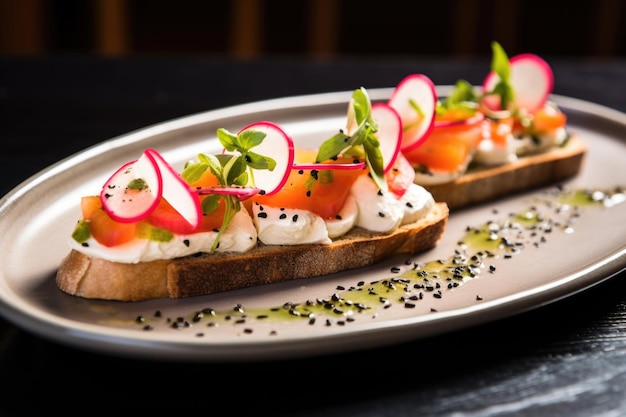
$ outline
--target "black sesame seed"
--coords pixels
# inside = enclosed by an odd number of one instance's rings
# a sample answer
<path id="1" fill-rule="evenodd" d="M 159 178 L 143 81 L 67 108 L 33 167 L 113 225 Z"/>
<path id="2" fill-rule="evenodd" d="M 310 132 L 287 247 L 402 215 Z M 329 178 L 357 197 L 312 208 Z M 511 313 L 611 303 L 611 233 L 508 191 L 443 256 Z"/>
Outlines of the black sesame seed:
<path id="1" fill-rule="evenodd" d="M 258 217 L 261 218 L 267 218 L 268 216 L 268 214 L 264 212 L 260 212 L 262 213 L 258 213 Z"/>

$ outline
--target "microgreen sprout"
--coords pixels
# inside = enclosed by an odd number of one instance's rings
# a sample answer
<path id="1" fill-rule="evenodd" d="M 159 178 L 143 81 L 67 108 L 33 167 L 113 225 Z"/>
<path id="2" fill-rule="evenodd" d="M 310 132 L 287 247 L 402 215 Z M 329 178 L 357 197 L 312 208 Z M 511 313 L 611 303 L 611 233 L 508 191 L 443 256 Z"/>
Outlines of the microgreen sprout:
<path id="1" fill-rule="evenodd" d="M 509 59 L 506 53 L 500 44 L 494 41 L 492 44 L 492 54 L 491 69 L 498 75 L 499 79 L 491 91 L 486 92 L 486 94 L 497 94 L 500 98 L 500 107 L 503 109 L 507 109 L 512 102 L 513 104 L 515 97 L 515 93 L 511 83 L 511 72 Z"/>
<path id="2" fill-rule="evenodd" d="M 347 124 L 348 128 L 355 126 L 350 135 L 343 131 L 339 132 L 323 142 L 318 151 L 316 162 L 319 163 L 329 159 L 335 158 L 340 155 L 360 157 L 364 156 L 372 178 L 381 190 L 387 191 L 387 184 L 384 177 L 384 163 L 379 141 L 376 135 L 378 126 L 372 115 L 372 108 L 369 96 L 365 88 L 361 87 L 353 92 L 348 109 Z"/>
<path id="3" fill-rule="evenodd" d="M 238 135 L 230 132 L 222 127 L 217 132 L 217 137 L 224 148 L 229 152 L 215 155 L 209 154 L 198 154 L 198 161 L 189 163 L 185 167 L 181 175 L 183 179 L 189 183 L 195 183 L 209 169 L 222 187 L 254 185 L 253 170 L 274 170 L 277 161 L 269 157 L 251 151 L 251 149 L 261 144 L 267 133 L 251 129 L 246 130 Z M 203 199 L 201 204 L 203 215 L 208 215 L 219 207 L 220 200 L 224 200 L 225 208 L 223 222 L 211 249 L 213 252 L 217 247 L 221 237 L 236 214 L 241 208 L 240 199 L 235 195 L 218 193 L 208 195 Z"/>

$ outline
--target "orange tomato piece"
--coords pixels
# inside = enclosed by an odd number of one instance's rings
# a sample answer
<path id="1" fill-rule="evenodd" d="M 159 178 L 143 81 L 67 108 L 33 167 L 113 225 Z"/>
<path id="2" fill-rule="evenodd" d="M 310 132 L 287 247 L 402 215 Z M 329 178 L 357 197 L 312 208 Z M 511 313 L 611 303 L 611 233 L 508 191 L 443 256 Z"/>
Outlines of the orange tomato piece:
<path id="1" fill-rule="evenodd" d="M 567 119 L 565 114 L 556 108 L 550 105 L 545 105 L 533 114 L 532 123 L 532 131 L 540 133 L 551 132 L 561 127 L 565 126 Z"/>
<path id="2" fill-rule="evenodd" d="M 83 219 L 89 219 L 94 212 L 98 210 L 102 209 L 102 204 L 99 196 L 85 196 L 81 198 L 80 206 Z"/>
<path id="3" fill-rule="evenodd" d="M 93 238 L 101 244 L 108 247 L 116 246 L 131 241 L 136 237 L 138 230 L 138 223 L 121 223 L 114 220 L 101 208 L 92 212 L 88 218 L 90 231 Z"/>
<path id="4" fill-rule="evenodd" d="M 343 206 L 349 194 L 351 186 L 357 178 L 368 171 L 360 169 L 328 169 L 314 170 L 292 169 L 287 181 L 283 188 L 271 196 L 257 195 L 249 199 L 260 204 L 283 208 L 302 209 L 310 211 L 324 218 L 334 218 Z M 315 151 L 296 149 L 295 158 L 296 163 L 312 163 L 316 154 Z M 339 158 L 335 160 L 323 162 L 325 163 L 352 163 L 353 159 Z"/>
<path id="5" fill-rule="evenodd" d="M 198 180 L 194 182 L 189 184 L 192 189 L 196 189 L 205 187 L 218 186 L 219 182 L 216 176 L 215 176 L 208 168 Z"/>
<path id="6" fill-rule="evenodd" d="M 496 120 L 485 120 L 486 126 L 486 133 L 494 144 L 501 146 L 506 146 L 508 137 L 510 136 L 514 128 L 515 120 L 513 117 L 507 117 Z"/>
<path id="7" fill-rule="evenodd" d="M 405 153 L 405 157 L 410 161 L 413 166 L 418 165 L 425 166 L 432 170 L 450 172 L 456 171 L 467 159 L 482 139 L 483 135 L 483 122 L 484 118 L 477 116 L 476 118 L 465 122 L 447 123 L 438 117 L 435 122 L 435 125 L 431 133 L 425 141 L 416 148 Z"/>
<path id="8" fill-rule="evenodd" d="M 164 199 L 161 199 L 154 211 L 148 217 L 146 221 L 156 227 L 162 228 L 178 234 L 187 234 L 210 231 L 219 229 L 222 225 L 225 205 L 221 199 L 217 209 L 207 215 L 203 215 L 201 223 L 199 227 L 195 228 L 186 221 L 185 218 Z M 201 197 L 206 199 L 206 196 Z"/>

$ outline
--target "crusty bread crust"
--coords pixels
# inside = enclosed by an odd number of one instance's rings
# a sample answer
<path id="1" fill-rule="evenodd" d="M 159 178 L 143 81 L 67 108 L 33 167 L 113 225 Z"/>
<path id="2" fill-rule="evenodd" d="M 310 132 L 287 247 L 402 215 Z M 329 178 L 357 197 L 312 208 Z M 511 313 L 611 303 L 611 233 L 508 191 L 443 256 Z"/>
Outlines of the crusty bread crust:
<path id="1" fill-rule="evenodd" d="M 128 301 L 136 301 L 157 298 L 181 298 L 204 295 L 248 287 L 296 279 L 319 276 L 371 265 L 394 254 L 423 252 L 434 247 L 442 236 L 447 223 L 449 211 L 446 203 L 436 203 L 431 211 L 417 222 L 403 226 L 389 234 L 375 234 L 360 228 L 353 229 L 350 233 L 328 245 L 299 245 L 271 246 L 261 245 L 247 252 L 202 254 L 169 260 L 163 260 L 134 264 L 117 263 L 90 257 L 73 249 L 62 261 L 56 275 L 56 284 L 63 291 L 69 294 L 86 298 Z"/>
<path id="2" fill-rule="evenodd" d="M 357 228 L 329 245 L 266 246 L 261 244 L 253 250 L 243 253 L 224 253 L 202 254 L 169 260 L 163 260 L 134 264 L 117 263 L 90 257 L 73 249 L 63 260 L 57 272 L 56 283 L 61 290 L 69 294 L 86 298 L 131 301 L 159 298 L 181 298 L 198 296 L 295 279 L 320 276 L 371 265 L 393 254 L 422 252 L 434 247 L 444 232 L 450 210 L 457 209 L 572 177 L 580 171 L 587 148 L 584 142 L 576 136 L 572 136 L 565 146 L 543 153 L 521 158 L 516 162 L 500 166 L 470 171 L 458 180 L 445 184 L 425 186 L 438 202 L 427 216 L 415 223 L 404 226 L 390 234 L 376 234 Z"/>
<path id="3" fill-rule="evenodd" d="M 492 200 L 526 190 L 561 181 L 574 176 L 580 171 L 587 149 L 586 143 L 576 135 L 572 135 L 568 140 L 565 145 L 549 151 L 522 157 L 515 162 L 493 167 L 472 168 L 457 180 L 442 184 L 423 186 L 432 194 L 436 201 L 443 201 L 447 203 L 451 211 L 457 209 Z"/>

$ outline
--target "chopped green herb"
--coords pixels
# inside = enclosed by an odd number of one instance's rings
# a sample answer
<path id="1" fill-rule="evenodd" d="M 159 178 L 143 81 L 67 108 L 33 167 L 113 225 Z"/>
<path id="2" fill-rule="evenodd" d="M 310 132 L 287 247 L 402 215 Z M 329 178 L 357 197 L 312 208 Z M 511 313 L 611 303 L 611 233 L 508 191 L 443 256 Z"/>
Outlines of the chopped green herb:
<path id="1" fill-rule="evenodd" d="M 133 190 L 138 190 L 140 191 L 148 188 L 148 186 L 144 179 L 140 178 L 135 178 L 137 179 L 134 179 L 128 183 L 127 188 Z"/>
<path id="2" fill-rule="evenodd" d="M 83 243 L 88 240 L 91 236 L 88 221 L 84 220 L 79 220 L 72 234 L 72 238 L 79 243 Z"/>

